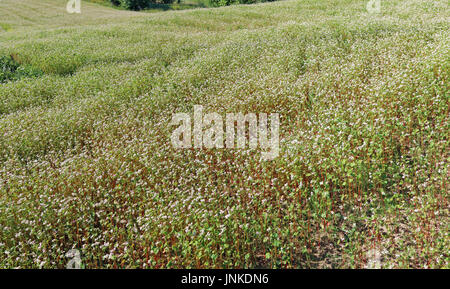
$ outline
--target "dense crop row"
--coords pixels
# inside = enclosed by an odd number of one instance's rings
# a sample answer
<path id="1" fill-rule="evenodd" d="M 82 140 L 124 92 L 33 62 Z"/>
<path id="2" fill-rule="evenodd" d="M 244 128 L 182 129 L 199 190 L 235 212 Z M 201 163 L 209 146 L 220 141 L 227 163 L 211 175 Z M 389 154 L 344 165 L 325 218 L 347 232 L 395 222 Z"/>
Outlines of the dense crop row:
<path id="1" fill-rule="evenodd" d="M 2 54 L 16 53 L 21 61 L 43 71 L 46 75 L 1 84 L 0 92 L 0 267 L 65 267 L 65 253 L 72 248 L 80 249 L 83 267 L 142 267 L 146 268 L 365 267 L 370 262 L 370 250 L 380 253 L 383 267 L 448 267 L 449 183 L 449 7 L 446 1 L 386 1 L 381 15 L 369 15 L 365 10 L 365 1 L 317 1 L 309 0 L 165 13 L 133 15 L 126 22 L 111 15 L 110 24 L 76 26 L 54 29 L 24 26 L 0 36 Z M 221 114 L 229 112 L 279 112 L 281 117 L 281 156 L 270 162 L 261 161 L 259 152 L 251 150 L 174 150 L 170 144 L 172 113 L 191 112 L 196 103 Z"/>

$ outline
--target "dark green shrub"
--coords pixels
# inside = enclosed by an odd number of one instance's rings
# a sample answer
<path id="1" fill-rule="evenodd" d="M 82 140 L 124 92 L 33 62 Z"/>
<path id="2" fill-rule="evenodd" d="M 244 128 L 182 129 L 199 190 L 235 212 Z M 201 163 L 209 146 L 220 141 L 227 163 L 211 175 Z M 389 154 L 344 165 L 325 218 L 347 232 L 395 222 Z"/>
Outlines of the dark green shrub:
<path id="1" fill-rule="evenodd" d="M 124 7 L 125 9 L 132 10 L 141 10 L 147 8 L 148 8 L 153 4 L 170 4 L 174 2 L 174 0 L 110 0 L 113 5 Z"/>
<path id="2" fill-rule="evenodd" d="M 150 4 L 150 0 L 120 0 L 120 5 L 125 8 L 131 10 L 140 10 L 146 8 Z"/>
<path id="3" fill-rule="evenodd" d="M 31 77 L 38 76 L 42 75 L 42 72 L 29 66 L 22 65 L 15 61 L 12 56 L 0 56 L 0 83 L 5 83 L 5 82 L 17 80 L 23 77 Z"/>

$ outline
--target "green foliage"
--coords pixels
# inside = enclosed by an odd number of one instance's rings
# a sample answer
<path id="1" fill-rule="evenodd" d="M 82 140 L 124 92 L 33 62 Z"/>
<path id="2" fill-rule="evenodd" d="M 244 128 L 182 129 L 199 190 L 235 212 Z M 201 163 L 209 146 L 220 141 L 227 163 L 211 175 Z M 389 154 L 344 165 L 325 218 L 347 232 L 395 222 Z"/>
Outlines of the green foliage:
<path id="1" fill-rule="evenodd" d="M 111 3 L 117 6 L 120 6 L 130 10 L 140 10 L 151 7 L 152 4 L 169 4 L 174 2 L 174 0 L 111 0 Z"/>
<path id="2" fill-rule="evenodd" d="M 4 83 L 4 82 L 17 80 L 24 77 L 36 77 L 42 74 L 40 71 L 29 66 L 25 66 L 21 65 L 17 62 L 16 62 L 12 56 L 0 56 L 0 83 Z"/>
<path id="3" fill-rule="evenodd" d="M 65 255 L 70 248 L 80 249 L 82 266 L 93 268 L 368 268 L 372 255 L 380 254 L 382 268 L 449 268 L 448 207 L 449 122 L 450 30 L 447 1 L 409 0 L 384 1 L 381 15 L 370 15 L 364 10 L 367 0 L 344 1 L 330 0 L 283 1 L 261 5 L 200 9 L 182 12 L 138 13 L 85 3 L 80 15 L 59 15 L 61 0 L 28 1 L 21 9 L 21 16 L 5 14 L 1 22 L 10 23 L 13 30 L 0 33 L 1 55 L 18 54 L 22 62 L 44 71 L 42 77 L 21 79 L 0 84 L 0 268 L 64 268 L 68 261 Z M 281 118 L 280 157 L 270 162 L 260 161 L 260 150 L 175 150 L 170 143 L 172 113 L 190 112 L 197 103 L 216 113 L 278 112 Z M 14 11 L 18 1 L 2 1 L 2 6 Z M 2 58 L 8 74 L 16 64 Z M 46 11 L 50 18 L 35 11 Z"/>

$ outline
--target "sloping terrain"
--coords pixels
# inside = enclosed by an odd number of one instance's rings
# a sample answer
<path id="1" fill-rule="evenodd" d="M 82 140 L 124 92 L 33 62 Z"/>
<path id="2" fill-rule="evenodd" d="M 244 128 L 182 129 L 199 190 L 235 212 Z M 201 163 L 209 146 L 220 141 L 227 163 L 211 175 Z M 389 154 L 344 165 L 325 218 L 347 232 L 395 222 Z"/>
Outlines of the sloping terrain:
<path id="1" fill-rule="evenodd" d="M 218 8 L 154 13 L 150 14 L 122 11 L 82 1 L 82 14 L 66 14 L 64 0 L 0 0 L 0 53 L 41 71 L 43 75 L 0 84 L 0 268 L 63 268 L 68 261 L 65 255 L 72 248 L 80 250 L 86 268 L 260 268 L 369 267 L 375 254 L 383 267 L 407 268 L 428 267 L 448 268 L 449 236 L 449 49 L 450 13 L 448 1 L 382 1 L 381 14 L 369 14 L 363 0 L 302 0 Z M 262 161 L 259 150 L 197 149 L 175 150 L 170 143 L 172 114 L 179 112 L 192 114 L 194 105 L 204 105 L 205 112 L 280 113 L 280 156 L 272 161 Z"/>
<path id="2" fill-rule="evenodd" d="M 113 20 L 116 22 L 127 21 L 134 16 L 138 16 L 137 13 L 116 10 L 92 3 L 88 1 L 81 1 L 82 14 L 69 14 L 65 8 L 69 0 L 41 0 L 37 1 L 23 0 L 0 0 L 0 7 L 1 11 L 0 18 L 0 26 L 7 31 L 23 28 L 29 29 L 34 28 L 46 29 L 53 28 L 62 28 L 83 25 L 98 25 L 103 23 L 107 23 Z"/>

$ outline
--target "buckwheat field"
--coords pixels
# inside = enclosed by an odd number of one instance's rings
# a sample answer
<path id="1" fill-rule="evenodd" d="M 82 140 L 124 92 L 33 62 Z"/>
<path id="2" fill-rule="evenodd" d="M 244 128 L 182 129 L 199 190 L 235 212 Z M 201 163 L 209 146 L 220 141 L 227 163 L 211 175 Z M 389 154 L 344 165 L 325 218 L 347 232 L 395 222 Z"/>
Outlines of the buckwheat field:
<path id="1" fill-rule="evenodd" d="M 0 0 L 0 268 L 66 268 L 68 250 L 79 249 L 82 268 L 371 268 L 375 262 L 381 268 L 449 268 L 450 88 L 450 3 L 445 0 L 382 0 L 380 13 L 368 13 L 365 0 L 298 0 L 175 11 L 133 12 L 83 0 L 81 13 L 67 14 L 65 0 Z M 171 145 L 172 117 L 175 112 L 193 114 L 194 105 L 202 105 L 206 113 L 278 113 L 280 117 L 279 156 L 272 160 L 261 160 L 261 149 L 176 149 Z"/>

